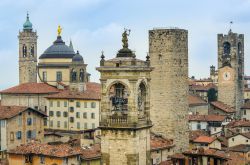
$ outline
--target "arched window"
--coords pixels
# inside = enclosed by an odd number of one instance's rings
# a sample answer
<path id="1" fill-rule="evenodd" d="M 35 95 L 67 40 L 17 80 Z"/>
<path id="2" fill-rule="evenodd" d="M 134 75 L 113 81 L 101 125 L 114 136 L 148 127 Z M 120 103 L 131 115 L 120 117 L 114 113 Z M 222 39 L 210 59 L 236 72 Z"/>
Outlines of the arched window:
<path id="1" fill-rule="evenodd" d="M 80 69 L 80 71 L 79 78 L 80 82 L 84 82 L 84 69 Z"/>
<path id="2" fill-rule="evenodd" d="M 137 102 L 138 106 L 138 110 L 145 110 L 146 98 L 146 88 L 144 84 L 145 83 L 141 83 L 139 86 L 138 95 L 138 104 Z"/>
<path id="3" fill-rule="evenodd" d="M 34 57 L 34 45 L 31 46 L 30 55 L 32 57 Z"/>
<path id="4" fill-rule="evenodd" d="M 75 69 L 72 69 L 71 72 L 71 82 L 76 82 L 77 80 L 77 73 Z"/>
<path id="5" fill-rule="evenodd" d="M 23 57 L 27 57 L 27 48 L 25 44 L 24 44 L 22 49 L 23 51 Z"/>
<path id="6" fill-rule="evenodd" d="M 126 111 L 127 109 L 128 100 L 127 97 L 127 90 L 124 85 L 120 83 L 115 83 L 117 84 L 112 85 L 109 91 L 110 101 L 111 99 L 112 105 L 112 110 L 115 111 Z"/>
<path id="7" fill-rule="evenodd" d="M 231 47 L 229 42 L 224 42 L 223 46 L 224 52 L 223 50 L 223 55 L 230 55 L 230 51 Z"/>

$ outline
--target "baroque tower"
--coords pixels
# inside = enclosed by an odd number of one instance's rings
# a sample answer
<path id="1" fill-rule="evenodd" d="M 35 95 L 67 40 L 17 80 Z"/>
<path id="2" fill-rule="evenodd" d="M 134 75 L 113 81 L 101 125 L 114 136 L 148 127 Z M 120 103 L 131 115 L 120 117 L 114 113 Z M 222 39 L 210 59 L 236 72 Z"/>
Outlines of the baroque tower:
<path id="1" fill-rule="evenodd" d="M 244 80 L 244 35 L 242 34 L 233 33 L 230 28 L 230 30 L 227 35 L 220 34 L 219 33 L 217 37 L 218 39 L 218 100 L 223 102 L 228 105 L 236 109 L 236 118 L 240 118 L 240 109 L 243 104 L 244 100 L 243 96 Z"/>
<path id="2" fill-rule="evenodd" d="M 19 37 L 19 82 L 20 84 L 24 83 L 33 82 L 37 82 L 37 37 L 38 39 L 37 33 L 33 31 L 32 24 L 29 19 L 29 15 L 27 14 L 26 22 L 23 25 L 23 29 L 19 34 L 18 39 Z"/>
<path id="3" fill-rule="evenodd" d="M 180 152 L 188 149 L 188 123 L 186 117 L 188 113 L 188 42 L 188 31 L 181 29 L 155 29 L 149 31 L 149 52 L 151 61 L 151 65 L 154 69 L 151 73 L 151 95 L 150 100 L 151 108 L 151 118 L 153 124 L 152 131 L 165 137 L 173 140 L 175 145 L 175 152 Z"/>
<path id="4" fill-rule="evenodd" d="M 102 53 L 100 65 L 97 69 L 101 74 L 100 82 L 101 80 L 101 115 L 100 128 L 102 132 L 101 139 L 101 144 L 102 160 L 105 165 L 150 165 L 150 127 L 152 127 L 150 116 L 150 104 L 149 100 L 150 92 L 150 73 L 152 69 L 150 66 L 149 57 L 148 55 L 146 61 L 136 59 L 135 55 L 128 47 L 128 40 L 129 30 L 125 30 L 122 36 L 123 48 L 119 50 L 118 55 L 114 58 L 107 61 Z"/>

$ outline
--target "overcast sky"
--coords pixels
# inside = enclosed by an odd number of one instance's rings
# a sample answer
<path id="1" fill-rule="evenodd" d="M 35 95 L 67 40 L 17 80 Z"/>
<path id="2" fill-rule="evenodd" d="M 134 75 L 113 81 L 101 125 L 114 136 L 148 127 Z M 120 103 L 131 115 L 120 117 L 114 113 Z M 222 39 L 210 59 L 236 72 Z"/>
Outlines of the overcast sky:
<path id="1" fill-rule="evenodd" d="M 121 47 L 121 37 L 124 27 L 131 29 L 131 34 L 129 37 L 129 47 L 136 52 L 138 58 L 144 59 L 148 50 L 148 30 L 158 27 L 177 27 L 187 29 L 189 34 L 189 75 L 198 78 L 208 77 L 210 65 L 217 65 L 217 33 L 227 33 L 229 29 L 229 22 L 233 20 L 232 31 L 245 34 L 245 73 L 249 75 L 250 71 L 249 63 L 250 43 L 250 0 L 150 0 L 52 0 L 0 0 L 0 90 L 14 85 L 18 84 L 18 41 L 17 37 L 18 33 L 26 19 L 26 12 L 29 11 L 30 15 L 30 20 L 38 34 L 38 56 L 40 56 L 47 47 L 49 47 L 56 38 L 57 25 L 61 25 L 63 29 L 62 34 L 63 40 L 68 44 L 71 37 L 75 50 L 79 50 L 85 61 L 88 65 L 88 72 L 92 74 L 91 80 L 99 82 L 99 75 L 95 68 L 99 63 L 101 53 L 102 49 L 107 59 L 115 57 L 116 53 Z"/>

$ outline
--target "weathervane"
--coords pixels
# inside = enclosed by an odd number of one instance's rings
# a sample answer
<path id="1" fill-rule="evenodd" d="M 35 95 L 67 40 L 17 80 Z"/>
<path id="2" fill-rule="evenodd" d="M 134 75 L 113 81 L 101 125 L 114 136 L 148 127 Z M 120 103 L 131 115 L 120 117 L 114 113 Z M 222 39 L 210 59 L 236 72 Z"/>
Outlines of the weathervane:
<path id="1" fill-rule="evenodd" d="M 130 35 L 130 31 L 132 30 L 124 28 L 124 33 L 123 31 L 122 38 L 123 48 L 128 48 L 128 36 Z"/>
<path id="2" fill-rule="evenodd" d="M 229 28 L 230 26 L 229 32 L 232 32 L 231 28 L 232 28 L 233 21 L 230 21 L 230 23 Z"/>

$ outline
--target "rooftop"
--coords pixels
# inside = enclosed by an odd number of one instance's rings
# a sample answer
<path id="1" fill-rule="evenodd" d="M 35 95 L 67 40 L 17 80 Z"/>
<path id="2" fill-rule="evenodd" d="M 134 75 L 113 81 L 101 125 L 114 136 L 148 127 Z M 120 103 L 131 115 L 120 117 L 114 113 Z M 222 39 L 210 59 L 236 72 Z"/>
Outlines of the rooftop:
<path id="1" fill-rule="evenodd" d="M 198 137 L 192 142 L 197 143 L 205 143 L 209 144 L 213 142 L 215 139 L 216 141 L 216 138 L 208 136 L 205 136 L 203 135 Z"/>
<path id="2" fill-rule="evenodd" d="M 248 120 L 235 120 L 237 121 L 232 121 L 225 126 L 228 128 L 243 127 L 250 127 L 250 121 Z"/>
<path id="3" fill-rule="evenodd" d="M 238 152 L 242 152 L 246 153 L 250 151 L 250 144 L 242 144 L 238 145 L 231 147 L 228 148 L 229 151 Z"/>
<path id="4" fill-rule="evenodd" d="M 1 94 L 46 94 L 57 93 L 60 91 L 57 88 L 50 85 L 46 83 L 25 83 L 0 91 Z"/>
<path id="5" fill-rule="evenodd" d="M 234 109 L 226 104 L 220 101 L 213 101 L 215 102 L 211 102 L 211 105 L 227 113 L 235 113 L 235 109 Z"/>
<path id="6" fill-rule="evenodd" d="M 190 130 L 189 133 L 189 140 L 192 141 L 199 137 L 200 136 L 205 136 L 209 134 L 205 131 L 203 130 L 193 130 L 195 131 Z"/>
<path id="7" fill-rule="evenodd" d="M 174 146 L 173 144 L 173 140 L 164 138 L 162 136 L 154 134 L 155 133 L 151 133 L 151 137 L 150 135 L 151 140 L 150 141 L 151 151 L 162 149 L 168 148 L 172 148 Z"/>
<path id="8" fill-rule="evenodd" d="M 188 102 L 190 107 L 193 106 L 203 105 L 207 105 L 208 103 L 199 97 L 195 95 L 191 94 L 189 94 L 188 98 Z"/>
<path id="9" fill-rule="evenodd" d="M 33 111 L 38 113 L 39 114 L 43 116 L 47 116 L 44 112 L 37 110 L 35 110 L 35 109 L 23 106 L 0 106 L 0 119 L 8 119 L 16 116 L 22 112 L 26 111 L 27 110 Z"/>

